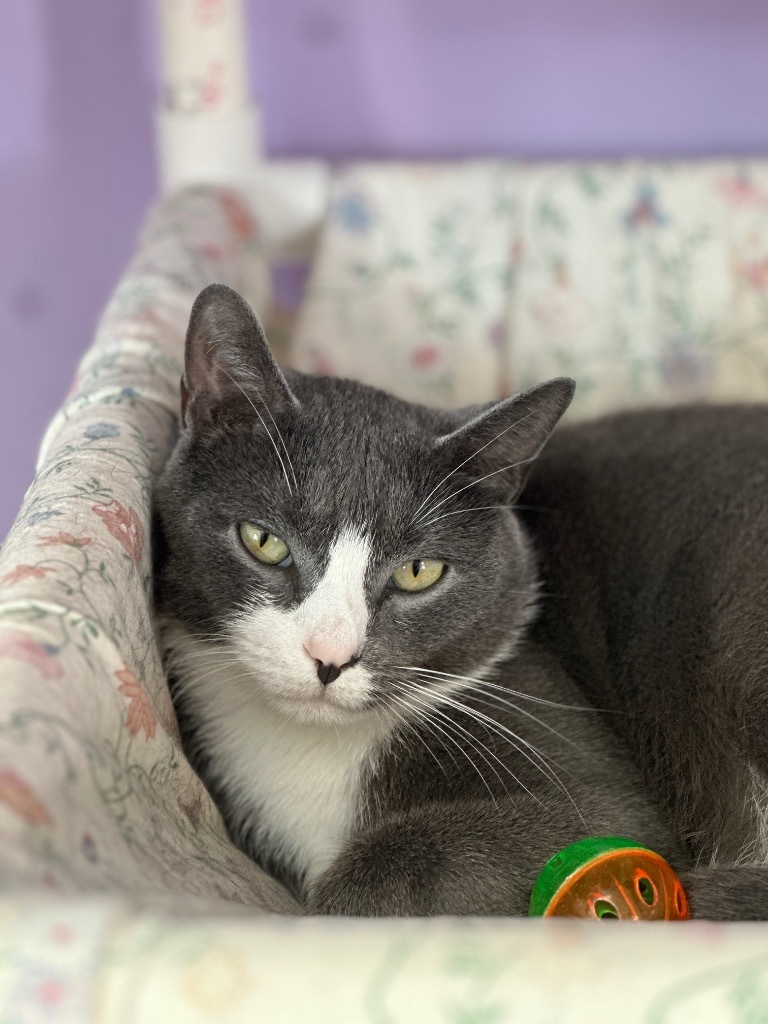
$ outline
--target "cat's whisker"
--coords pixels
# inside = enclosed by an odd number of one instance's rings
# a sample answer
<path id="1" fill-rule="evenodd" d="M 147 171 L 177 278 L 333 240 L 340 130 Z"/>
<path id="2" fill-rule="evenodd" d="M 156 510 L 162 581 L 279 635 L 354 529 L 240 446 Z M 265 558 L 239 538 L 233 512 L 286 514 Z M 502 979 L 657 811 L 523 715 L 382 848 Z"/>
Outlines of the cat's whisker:
<path id="1" fill-rule="evenodd" d="M 293 492 L 286 468 L 285 464 L 275 441 L 263 417 L 250 397 L 238 381 L 229 374 L 221 365 L 219 368 L 224 375 L 239 389 L 250 405 L 258 417 L 271 442 L 278 459 L 290 494 L 292 495 Z"/>
<path id="2" fill-rule="evenodd" d="M 219 661 L 207 670 L 201 673 L 196 673 L 194 682 L 207 680 L 223 670 L 238 667 L 242 670 L 234 676 L 227 675 L 227 679 L 232 679 L 237 681 L 241 681 L 252 678 L 250 673 L 242 662 L 234 661 L 227 662 L 223 661 Z M 180 688 L 183 684 L 174 676 L 173 684 L 175 688 Z M 170 664 L 171 672 L 173 672 L 174 666 L 172 662 Z"/>
<path id="3" fill-rule="evenodd" d="M 522 422 L 529 417 L 532 413 L 528 413 L 514 423 L 509 425 L 501 431 L 493 438 L 474 452 L 463 461 L 452 469 L 429 493 L 415 512 L 411 520 L 413 522 L 430 499 L 450 477 L 484 450 L 510 430 L 516 427 Z"/>
<path id="4" fill-rule="evenodd" d="M 456 497 L 470 487 L 480 484 L 486 480 L 501 473 L 525 464 L 532 463 L 536 457 L 535 455 L 514 463 L 506 465 L 489 473 L 482 477 L 474 480 L 448 495 L 433 505 L 429 509 L 412 521 L 417 524 L 420 523 L 425 519 L 432 515 L 439 508 L 447 502 Z"/>
<path id="5" fill-rule="evenodd" d="M 401 706 L 405 707 L 424 724 L 438 729 L 443 735 L 447 735 L 455 745 L 456 743 L 455 737 L 445 733 L 444 728 L 433 719 L 438 710 L 435 706 L 422 699 L 420 695 L 410 687 L 393 681 L 393 685 L 397 687 L 399 694 L 389 694 L 389 699 L 397 701 Z M 447 719 L 443 725 L 452 729 L 461 735 L 461 727 L 450 719 Z M 467 752 L 460 748 L 465 756 Z M 457 766 L 454 758 L 454 764 Z"/>
<path id="6" fill-rule="evenodd" d="M 413 706 L 407 699 L 390 693 L 389 700 L 394 701 L 416 719 L 416 722 L 423 726 L 432 737 L 437 741 L 450 757 L 458 771 L 458 764 L 451 751 L 439 734 L 430 718 L 418 708 Z M 435 756 L 431 749 L 419 732 L 416 725 L 403 715 L 403 721 L 407 723 L 421 741 L 431 752 Z M 440 733 L 456 746 L 456 740 L 449 734 L 440 729 Z M 466 757 L 466 752 L 461 751 Z M 444 767 L 441 765 L 442 770 L 445 771 Z"/>
<path id="7" fill-rule="evenodd" d="M 232 662 L 226 663 L 222 661 L 207 671 L 195 675 L 195 682 L 209 679 L 219 673 L 223 669 L 235 667 L 236 663 Z M 241 672 L 234 676 L 227 676 L 239 682 L 249 678 L 249 673 L 241 667 Z M 181 685 L 174 676 L 173 686 L 175 690 L 181 690 Z M 170 669 L 173 670 L 173 664 Z"/>
<path id="8" fill-rule="evenodd" d="M 448 777 L 445 768 L 413 724 L 405 716 L 400 713 L 390 704 L 387 706 L 382 704 L 383 710 L 394 718 L 396 725 L 408 730 L 409 733 L 413 733 L 422 744 L 446 777 Z M 448 755 L 453 759 L 452 753 Z"/>
<path id="9" fill-rule="evenodd" d="M 203 665 L 210 664 L 215 668 L 222 667 L 230 667 L 238 665 L 242 666 L 242 661 L 233 654 L 222 651 L 209 651 L 200 651 L 196 656 L 199 660 L 199 664 Z M 185 659 L 175 659 L 171 654 L 166 660 L 167 666 L 172 669 L 177 665 L 183 666 Z"/>
<path id="10" fill-rule="evenodd" d="M 431 704 L 421 701 L 422 705 L 428 708 L 430 716 L 439 715 L 444 723 L 467 741 L 489 766 L 496 776 L 506 795 L 510 795 L 500 776 L 493 765 L 489 762 L 488 757 L 493 758 L 500 766 L 513 780 L 517 786 L 525 791 L 539 805 L 548 810 L 547 805 L 526 786 L 521 780 L 488 746 L 443 711 Z M 485 723 L 480 723 L 489 734 L 493 731 Z M 409 699 L 417 699 L 412 689 L 409 693 Z M 508 738 L 502 737 L 508 743 L 518 749 Z M 432 691 L 422 691 L 433 695 Z"/>
<path id="11" fill-rule="evenodd" d="M 525 752 L 517 744 L 522 744 L 536 754 L 538 758 L 548 767 L 547 761 L 551 759 L 532 744 L 501 723 L 480 711 L 469 706 L 449 695 L 423 686 L 419 686 L 420 692 L 427 692 L 448 706 L 465 713 L 506 740 L 537 768 L 541 768 L 537 761 L 532 761 Z"/>
<path id="12" fill-rule="evenodd" d="M 442 702 L 484 725 L 503 738 L 507 739 L 529 763 L 543 774 L 552 782 L 557 785 L 570 801 L 582 821 L 586 825 L 580 811 L 565 785 L 551 766 L 545 759 L 541 752 L 531 744 L 499 722 L 480 711 L 472 708 L 442 693 L 437 693 L 438 697 Z M 519 744 L 531 751 L 538 760 L 526 752 Z"/>
<path id="13" fill-rule="evenodd" d="M 563 710 L 584 711 L 599 711 L 600 709 L 589 707 L 573 705 L 568 705 L 552 701 L 510 688 L 491 683 L 480 677 L 471 677 L 415 666 L 394 666 L 394 669 L 424 674 L 461 682 L 474 683 L 499 691 L 509 695 Z"/>
<path id="14" fill-rule="evenodd" d="M 274 427 L 289 466 L 297 492 L 298 492 L 298 483 L 295 471 L 283 437 L 267 403 L 262 398 L 262 403 Z"/>
<path id="15" fill-rule="evenodd" d="M 506 726 L 477 709 L 473 709 L 452 695 L 448 694 L 443 694 L 438 691 L 438 695 L 443 698 L 444 702 L 469 714 L 476 714 L 488 723 L 492 723 L 495 728 L 503 731 L 508 737 L 512 737 L 515 743 L 521 743 L 536 754 L 545 763 L 549 760 L 554 761 L 550 756 L 545 754 L 534 745 L 521 737 Z M 527 715 L 539 724 L 543 724 L 540 720 L 528 712 Z M 566 740 L 556 730 L 552 730 L 562 739 Z M 428 678 L 423 681 L 434 682 Z M 520 750 L 520 753 L 526 756 L 524 751 Z"/>
<path id="16" fill-rule="evenodd" d="M 467 691 L 473 701 L 479 702 L 496 710 L 500 704 L 528 717 L 539 725 L 576 749 L 582 755 L 582 750 L 555 729 L 528 711 L 493 694 L 483 693 L 470 686 Z M 531 748 L 561 771 L 567 774 L 573 773 L 550 754 L 546 753 L 531 743 Z"/>
<path id="17" fill-rule="evenodd" d="M 512 507 L 517 511 L 548 513 L 552 513 L 556 511 L 556 508 L 536 506 L 524 504 L 517 504 Z"/>
<path id="18" fill-rule="evenodd" d="M 434 518 L 425 521 L 421 521 L 421 525 L 425 528 L 429 527 L 442 520 L 451 516 L 466 514 L 472 512 L 476 512 L 490 510 L 506 509 L 510 511 L 514 510 L 515 506 L 507 504 L 497 504 L 499 505 L 482 506 L 456 510 L 444 513 Z"/>
<path id="19" fill-rule="evenodd" d="M 494 731 L 501 730 L 503 734 L 509 734 L 535 756 L 529 756 L 526 751 L 518 747 L 519 753 L 561 790 L 573 807 L 576 813 L 587 831 L 589 830 L 586 822 L 579 808 L 569 790 L 552 765 L 557 764 L 551 756 L 547 755 L 534 745 L 498 722 L 477 709 L 469 708 L 461 702 L 455 702 L 458 710 L 462 710 L 471 717 L 477 718 L 494 726 Z"/>
<path id="20" fill-rule="evenodd" d="M 461 724 L 441 710 L 439 703 L 443 703 L 442 694 L 426 687 L 410 682 L 400 681 L 394 683 L 401 693 L 407 693 L 412 699 L 416 699 L 429 715 L 439 715 L 446 725 L 461 732 L 472 744 L 479 743 L 487 754 L 500 764 L 505 771 L 511 774 L 517 784 L 525 788 L 523 784 L 498 757 L 483 744 L 481 740 L 466 729 Z M 428 701 L 424 696 L 433 698 Z M 526 791 L 531 797 L 538 798 Z"/>
<path id="21" fill-rule="evenodd" d="M 406 721 L 421 741 L 433 753 L 417 729 L 417 723 L 425 728 L 428 734 L 432 736 L 440 745 L 450 758 L 455 768 L 460 771 L 458 763 L 452 752 L 451 747 L 446 745 L 443 736 L 467 758 L 466 752 L 457 743 L 455 737 L 448 733 L 435 722 L 427 711 L 413 705 L 409 699 L 409 695 L 399 695 L 389 694 L 389 700 L 397 702 L 399 706 L 405 709 L 416 721 L 416 723 L 410 722 L 405 716 L 402 720 Z M 445 775 L 445 767 L 439 763 L 439 759 L 435 758 L 442 769 Z"/>
<path id="22" fill-rule="evenodd" d="M 486 691 L 482 686 L 476 686 L 469 684 L 463 692 L 476 700 L 481 697 L 485 702 L 492 701 L 496 707 L 502 706 L 526 717 L 571 747 L 580 754 L 584 754 L 582 748 L 567 736 L 553 726 L 527 709 L 494 693 Z"/>
<path id="23" fill-rule="evenodd" d="M 401 705 L 409 709 L 414 715 L 418 716 L 427 729 L 437 730 L 449 739 L 465 757 L 475 770 L 486 788 L 493 802 L 497 805 L 497 798 L 478 766 L 454 736 L 433 719 L 436 709 L 419 700 L 414 693 L 406 692 L 405 696 L 392 698 L 400 701 Z M 496 776 L 504 792 L 509 795 L 503 782 L 497 771 L 475 744 L 474 738 L 451 719 L 443 715 L 444 725 L 460 735 L 464 734 L 472 747 L 486 762 Z M 420 712 L 409 702 L 416 700 L 425 709 Z M 499 762 L 504 768 L 503 762 Z"/>
<path id="24" fill-rule="evenodd" d="M 510 511 L 523 511 L 550 512 L 554 511 L 553 509 L 541 508 L 533 506 L 521 505 L 500 504 L 485 506 L 475 507 L 447 512 L 426 521 L 421 521 L 421 525 L 425 528 L 431 526 L 447 517 L 481 511 L 490 510 L 506 509 Z"/>
<path id="25" fill-rule="evenodd" d="M 486 700 L 492 700 L 497 704 L 501 704 L 528 718 L 569 746 L 581 756 L 586 757 L 585 752 L 581 746 L 569 737 L 530 711 L 498 696 L 494 693 L 487 692 L 482 686 L 473 686 L 469 685 L 466 691 L 476 699 L 478 694 L 482 694 Z"/>

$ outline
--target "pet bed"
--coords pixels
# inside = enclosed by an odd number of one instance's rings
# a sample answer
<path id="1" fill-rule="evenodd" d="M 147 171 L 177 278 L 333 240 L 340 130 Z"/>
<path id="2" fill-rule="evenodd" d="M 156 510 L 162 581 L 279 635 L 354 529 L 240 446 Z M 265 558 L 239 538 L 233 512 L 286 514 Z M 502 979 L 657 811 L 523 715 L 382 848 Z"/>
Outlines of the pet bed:
<path id="1" fill-rule="evenodd" d="M 166 194 L 150 215 L 67 398 L 43 440 L 38 472 L 0 555 L 0 1008 L 0 1020 L 61 1022 L 354 1021 L 734 1021 L 768 1019 L 768 933 L 764 926 L 694 924 L 634 927 L 510 920 L 355 920 L 302 918 L 294 900 L 230 844 L 214 806 L 183 756 L 150 622 L 149 494 L 174 441 L 183 338 L 191 303 L 201 287 L 216 279 L 239 289 L 269 322 L 271 260 L 314 257 L 306 295 L 280 356 L 302 369 L 352 375 L 428 404 L 458 404 L 491 398 L 556 373 L 573 372 L 581 381 L 576 416 L 631 403 L 699 398 L 764 398 L 768 389 L 768 163 L 528 165 L 492 160 L 448 165 L 363 164 L 341 169 L 259 166 L 251 151 L 253 112 L 223 91 L 220 106 L 194 114 L 163 111 L 160 127 Z M 211 37 L 180 45 L 183 4 L 166 5 L 169 76 L 220 47 L 235 53 L 237 4 L 228 3 L 223 22 L 193 29 Z M 231 88 L 243 90 L 235 59 Z"/>

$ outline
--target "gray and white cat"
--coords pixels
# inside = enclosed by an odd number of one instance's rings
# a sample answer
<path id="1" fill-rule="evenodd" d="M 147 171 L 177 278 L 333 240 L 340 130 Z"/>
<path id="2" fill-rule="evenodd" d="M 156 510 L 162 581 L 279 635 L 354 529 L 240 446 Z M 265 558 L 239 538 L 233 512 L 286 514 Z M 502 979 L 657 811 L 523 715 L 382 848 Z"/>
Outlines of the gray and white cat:
<path id="1" fill-rule="evenodd" d="M 429 410 L 353 382 L 279 371 L 250 307 L 230 289 L 213 284 L 195 302 L 187 335 L 180 440 L 157 488 L 155 508 L 156 599 L 185 750 L 218 802 L 233 840 L 293 890 L 311 912 L 358 914 L 524 914 L 539 869 L 562 847 L 587 835 L 624 834 L 650 846 L 681 870 L 693 865 L 698 848 L 678 840 L 675 802 L 658 798 L 624 744 L 637 738 L 622 714 L 596 712 L 544 644 L 561 649 L 556 627 L 537 644 L 529 636 L 540 599 L 557 608 L 558 598 L 541 595 L 531 542 L 514 505 L 527 471 L 572 398 L 573 382 L 561 378 L 504 401 L 452 412 Z M 586 685 L 596 657 L 585 632 L 566 664 L 576 663 L 577 676 L 598 707 L 621 707 L 602 674 Z M 571 604 L 591 600 L 570 576 L 566 580 Z M 553 588 L 568 575 L 549 561 Z M 536 486 L 556 503 L 557 482 Z M 554 543 L 543 527 L 539 543 Z"/>

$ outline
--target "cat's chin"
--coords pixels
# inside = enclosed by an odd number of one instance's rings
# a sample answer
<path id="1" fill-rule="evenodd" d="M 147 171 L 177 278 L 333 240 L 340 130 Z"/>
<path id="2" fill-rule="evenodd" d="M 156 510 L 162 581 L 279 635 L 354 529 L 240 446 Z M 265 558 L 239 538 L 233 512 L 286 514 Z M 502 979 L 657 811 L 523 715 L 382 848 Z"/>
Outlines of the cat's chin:
<path id="1" fill-rule="evenodd" d="M 329 694 L 322 694 L 318 696 L 293 697 L 269 695 L 267 699 L 272 708 L 291 722 L 306 725 L 328 727 L 336 727 L 358 723 L 363 718 L 372 716 L 375 712 L 368 706 L 350 706 L 338 703 Z"/>

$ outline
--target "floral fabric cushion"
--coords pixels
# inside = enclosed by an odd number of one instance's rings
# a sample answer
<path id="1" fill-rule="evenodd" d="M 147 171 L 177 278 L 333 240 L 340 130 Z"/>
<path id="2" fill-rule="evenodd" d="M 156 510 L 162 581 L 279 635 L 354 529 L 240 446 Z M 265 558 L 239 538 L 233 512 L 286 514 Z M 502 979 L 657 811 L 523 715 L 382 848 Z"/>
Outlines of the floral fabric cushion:
<path id="1" fill-rule="evenodd" d="M 359 165 L 340 173 L 294 341 L 293 360 L 299 368 L 359 378 L 412 400 L 457 405 L 491 399 L 563 373 L 576 377 L 578 387 L 570 416 L 594 415 L 629 405 L 694 400 L 740 400 L 768 398 L 768 161 L 668 163 L 522 164 L 501 161 L 447 165 Z"/>
<path id="2" fill-rule="evenodd" d="M 626 927 L 583 922 L 455 919 L 385 920 L 194 916 L 138 907 L 124 900 L 46 900 L 19 898 L 0 908 L 0 1005 L 4 1021 L 24 1024 L 248 1024 L 260 1021 L 292 1024 L 506 1024 L 760 1024 L 768 1019 L 768 932 L 763 925 L 653 924 Z"/>
<path id="3" fill-rule="evenodd" d="M 151 625 L 150 496 L 152 481 L 174 445 L 183 337 L 196 292 L 213 279 L 229 280 L 263 306 L 266 302 L 266 269 L 261 261 L 253 222 L 243 202 L 227 192 L 198 190 L 159 207 L 142 236 L 138 254 L 104 314 L 94 346 L 85 354 L 71 392 L 43 442 L 38 473 L 0 555 L 0 886 L 7 891 L 20 885 L 130 893 L 137 897 L 181 892 L 207 901 L 236 901 L 265 910 L 292 911 L 293 902 L 228 841 L 215 807 L 180 751 L 175 721 Z"/>
<path id="4" fill-rule="evenodd" d="M 202 287 L 217 279 L 240 289 L 262 313 L 268 308 L 268 275 L 253 218 L 242 200 L 225 190 L 192 189 L 158 205 L 142 234 L 136 257 L 114 294 L 66 402 L 44 439 L 39 470 L 0 556 L 0 1018 L 21 1021 L 99 1022 L 303 1020 L 615 1020 L 617 1004 L 625 1021 L 738 1021 L 768 1016 L 768 939 L 765 926 L 684 926 L 610 934 L 589 925 L 562 929 L 535 922 L 401 922 L 299 921 L 291 898 L 230 844 L 211 800 L 183 756 L 150 621 L 150 498 L 152 483 L 174 444 L 183 340 L 192 300 Z M 291 352 L 300 368 L 356 376 L 421 402 L 456 404 L 484 401 L 557 373 L 573 373 L 581 384 L 576 415 L 649 400 L 764 397 L 768 372 L 768 164 L 533 166 L 485 162 L 440 168 L 366 165 L 341 172 Z"/>

